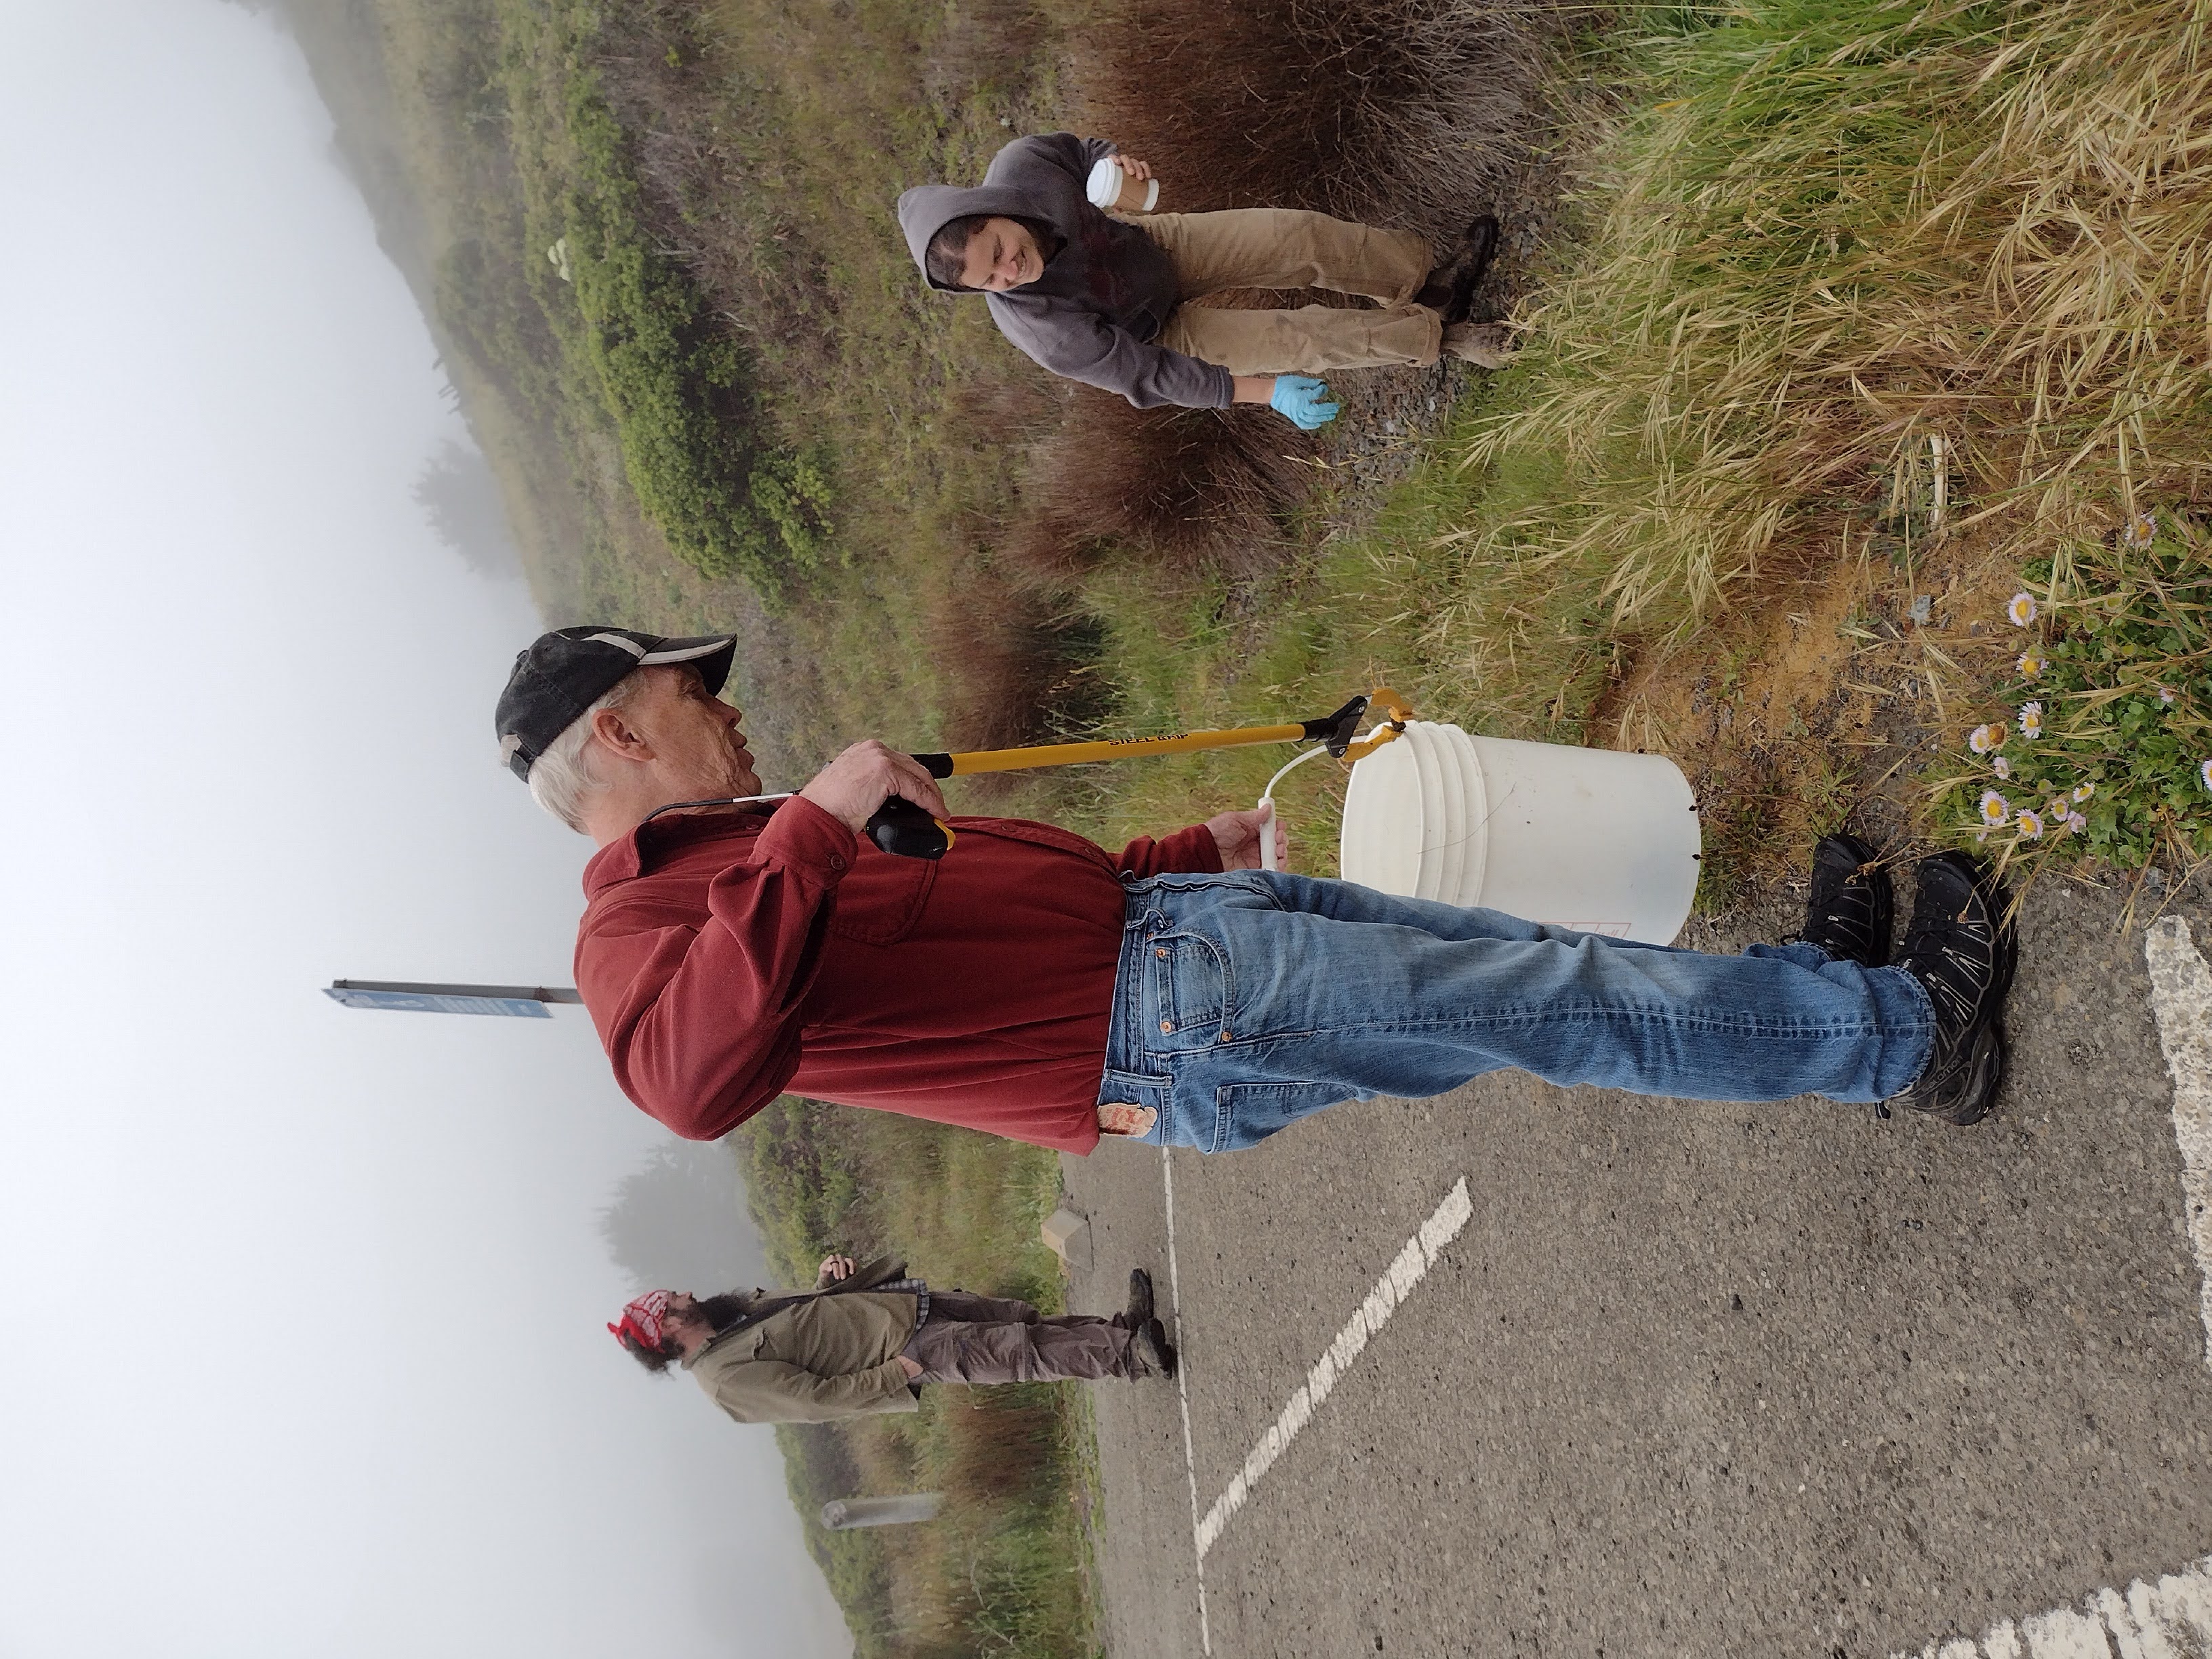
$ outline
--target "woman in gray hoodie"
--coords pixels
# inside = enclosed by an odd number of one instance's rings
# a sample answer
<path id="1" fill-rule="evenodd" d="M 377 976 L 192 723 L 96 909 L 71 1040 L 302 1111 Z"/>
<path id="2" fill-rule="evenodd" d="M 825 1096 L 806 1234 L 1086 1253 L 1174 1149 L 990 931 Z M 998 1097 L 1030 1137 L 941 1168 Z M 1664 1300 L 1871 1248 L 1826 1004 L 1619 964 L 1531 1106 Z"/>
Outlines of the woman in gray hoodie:
<path id="1" fill-rule="evenodd" d="M 1317 375 L 1347 368 L 1431 364 L 1444 352 L 1492 368 L 1505 361 L 1505 330 L 1465 322 L 1468 302 L 1496 246 L 1496 220 L 1478 219 L 1453 263 L 1439 268 L 1425 238 L 1296 210 L 1262 209 L 1127 217 L 1099 210 L 1086 197 L 1086 178 L 1115 143 L 1062 133 L 1021 137 L 999 151 L 979 188 L 925 185 L 902 193 L 897 213 L 911 253 L 933 289 L 983 294 L 1001 332 L 1053 373 L 1121 394 L 1138 408 L 1265 403 L 1310 429 L 1338 412 Z M 1304 289 L 1311 286 L 1376 301 L 1372 307 L 1251 311 L 1189 307 L 1182 302 L 1225 288 Z M 1129 178 L 1152 178 L 1145 161 L 1115 156 Z"/>

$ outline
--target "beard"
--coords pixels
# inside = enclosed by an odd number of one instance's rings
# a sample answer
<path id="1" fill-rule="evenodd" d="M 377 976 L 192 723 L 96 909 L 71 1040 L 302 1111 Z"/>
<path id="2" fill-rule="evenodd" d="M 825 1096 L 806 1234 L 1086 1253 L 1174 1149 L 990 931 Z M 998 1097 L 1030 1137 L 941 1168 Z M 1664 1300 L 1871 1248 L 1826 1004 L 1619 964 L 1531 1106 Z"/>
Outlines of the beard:
<path id="1" fill-rule="evenodd" d="M 726 1292 L 696 1301 L 693 1310 L 699 1318 L 706 1322 L 713 1331 L 719 1334 L 742 1317 L 753 1298 L 749 1295 L 735 1292 Z"/>

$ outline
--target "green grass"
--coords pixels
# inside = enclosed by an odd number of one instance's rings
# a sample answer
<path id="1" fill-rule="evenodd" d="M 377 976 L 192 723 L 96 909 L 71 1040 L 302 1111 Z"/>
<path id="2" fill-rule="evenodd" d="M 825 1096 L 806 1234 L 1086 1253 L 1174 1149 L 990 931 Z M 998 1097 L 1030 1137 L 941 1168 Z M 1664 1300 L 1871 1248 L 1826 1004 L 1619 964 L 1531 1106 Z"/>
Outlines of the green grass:
<path id="1" fill-rule="evenodd" d="M 1595 152 L 1581 204 L 1589 234 L 1525 316 L 1524 388 L 1465 447 L 1470 465 L 1495 469 L 1502 488 L 1468 526 L 1462 594 L 1435 629 L 1444 645 L 1487 635 L 1490 582 L 1500 562 L 1601 580 L 1613 628 L 1680 638 L 1765 572 L 1837 558 L 1849 530 L 1893 531 L 1894 479 L 1944 444 L 1954 524 L 1974 523 L 2021 559 L 2127 501 L 2154 476 L 2187 494 L 2207 464 L 2206 302 L 2212 204 L 2203 154 L 2184 140 L 2205 109 L 2201 3 L 1759 2 L 1655 13 L 1603 45 L 1617 130 Z"/>
<path id="2" fill-rule="evenodd" d="M 1085 583 L 1081 603 L 1108 626 L 1098 672 L 1115 734 L 1279 721 L 1324 714 L 1352 695 L 1385 683 L 1407 697 L 1422 716 L 1497 735 L 1579 741 L 1589 709 L 1605 685 L 1611 656 L 1595 627 L 1598 586 L 1504 568 L 1490 573 L 1490 602 L 1497 607 L 1494 665 L 1436 648 L 1431 620 L 1437 598 L 1458 580 L 1460 530 L 1501 488 L 1495 477 L 1455 464 L 1454 453 L 1514 392 L 1511 375 L 1479 384 L 1424 447 L 1425 460 L 1384 495 L 1357 532 L 1329 533 L 1327 522 L 1348 503 L 1324 497 L 1291 530 L 1316 550 L 1270 576 L 1240 581 L 1202 573 L 1176 578 L 1150 568 L 1109 567 Z M 1231 805 L 1249 806 L 1291 750 L 1265 747 L 1082 769 L 1060 803 L 1068 817 L 1109 842 L 1175 826 Z M 1315 762 L 1285 780 L 1279 799 L 1297 869 L 1333 872 L 1342 769 Z"/>

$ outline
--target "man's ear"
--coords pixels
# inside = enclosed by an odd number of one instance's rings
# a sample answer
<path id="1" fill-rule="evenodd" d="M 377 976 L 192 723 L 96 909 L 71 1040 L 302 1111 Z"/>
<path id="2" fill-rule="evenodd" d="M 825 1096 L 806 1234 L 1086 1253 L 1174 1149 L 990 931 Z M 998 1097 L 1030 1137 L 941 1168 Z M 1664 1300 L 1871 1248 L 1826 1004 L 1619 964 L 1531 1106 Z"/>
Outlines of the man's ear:
<path id="1" fill-rule="evenodd" d="M 592 715 L 592 740 L 611 753 L 617 758 L 641 763 L 654 758 L 651 741 L 631 723 L 628 708 L 601 708 Z"/>

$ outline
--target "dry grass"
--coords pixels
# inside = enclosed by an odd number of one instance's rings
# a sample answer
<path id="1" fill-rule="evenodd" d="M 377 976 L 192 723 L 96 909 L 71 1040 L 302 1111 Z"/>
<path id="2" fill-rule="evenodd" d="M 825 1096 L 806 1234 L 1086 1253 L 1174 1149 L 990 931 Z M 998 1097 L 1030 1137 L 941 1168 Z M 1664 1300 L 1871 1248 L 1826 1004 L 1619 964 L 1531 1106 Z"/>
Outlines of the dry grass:
<path id="1" fill-rule="evenodd" d="M 1139 411 L 1117 397 L 1079 390 L 1059 425 L 1033 449 L 1022 488 L 1023 512 L 1005 526 L 1003 545 L 1014 562 L 1048 583 L 1063 583 L 1109 554 L 1249 574 L 1278 562 L 1287 548 L 1280 517 L 1311 490 L 1317 443 L 1265 410 Z"/>
<path id="2" fill-rule="evenodd" d="M 2207 465 L 2212 312 L 2212 70 L 2202 51 L 2207 6 L 2137 0 L 1877 7 L 1792 1 L 1735 11 L 1713 29 L 1647 40 L 1629 51 L 1658 103 L 1630 122 L 1591 170 L 1585 198 L 1596 225 L 1589 257 L 1527 315 L 1528 397 L 1479 434 L 1468 459 L 1503 468 L 1538 455 L 1552 479 L 1460 538 L 1466 568 L 1597 569 L 1617 623 L 1686 628 L 1759 573 L 1830 556 L 1850 525 L 1897 532 L 1895 475 L 1936 453 L 1948 508 L 1945 529 L 1980 522 L 1995 557 L 2025 558 L 2059 532 L 2116 522 L 2140 490 L 2194 499 Z M 1441 639 L 1483 627 L 1472 604 L 1443 619 Z"/>
<path id="3" fill-rule="evenodd" d="M 1448 235 L 1488 203 L 1502 174 L 1526 159 L 1532 136 L 1548 130 L 1553 112 L 1543 84 L 1570 9 L 1540 0 L 1270 0 L 1231 6 L 1183 0 L 1121 0 L 1083 39 L 1075 69 L 1084 130 L 1113 135 L 1128 149 L 1170 170 L 1177 207 L 1297 206 Z"/>

